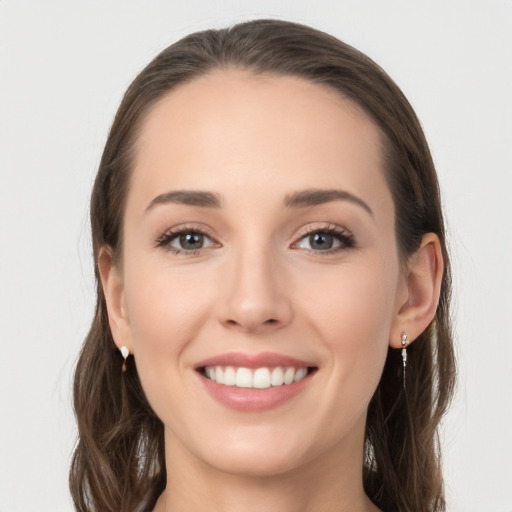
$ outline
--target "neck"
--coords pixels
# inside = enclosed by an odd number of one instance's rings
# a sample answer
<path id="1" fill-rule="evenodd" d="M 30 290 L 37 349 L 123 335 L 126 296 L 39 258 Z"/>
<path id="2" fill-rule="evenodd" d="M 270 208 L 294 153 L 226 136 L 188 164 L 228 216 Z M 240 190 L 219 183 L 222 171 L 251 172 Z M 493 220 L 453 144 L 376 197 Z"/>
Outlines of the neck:
<path id="1" fill-rule="evenodd" d="M 347 449 L 340 448 L 348 458 L 340 459 L 339 450 L 334 450 L 317 460 L 309 461 L 301 467 L 279 474 L 269 476 L 230 474 L 212 467 L 192 456 L 175 440 L 166 435 L 166 462 L 168 479 L 166 490 L 160 498 L 154 512 L 201 512 L 206 509 L 215 512 L 379 512 L 364 493 L 361 476 L 362 460 L 362 449 L 357 451 L 352 446 Z M 358 453 L 358 461 L 354 460 L 354 453 Z M 346 461 L 340 465 L 340 460 Z"/>

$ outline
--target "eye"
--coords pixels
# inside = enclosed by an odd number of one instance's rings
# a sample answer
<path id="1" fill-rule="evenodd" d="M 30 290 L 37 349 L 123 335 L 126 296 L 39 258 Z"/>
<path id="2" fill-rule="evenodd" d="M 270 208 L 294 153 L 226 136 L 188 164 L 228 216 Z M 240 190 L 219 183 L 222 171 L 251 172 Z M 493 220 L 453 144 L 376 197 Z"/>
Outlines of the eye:
<path id="1" fill-rule="evenodd" d="M 157 240 L 157 246 L 162 247 L 171 251 L 176 254 L 180 253 L 187 254 L 192 254 L 206 248 L 213 247 L 217 245 L 211 238 L 204 233 L 198 230 L 185 228 L 186 229 L 172 230 L 167 232 Z"/>
<path id="2" fill-rule="evenodd" d="M 353 235 L 344 229 L 336 226 L 311 231 L 302 237 L 291 247 L 317 252 L 327 252 L 331 253 L 353 247 L 355 245 Z"/>
<path id="3" fill-rule="evenodd" d="M 299 244 L 299 247 L 304 248 L 316 250 L 327 250 L 331 249 L 340 245 L 340 242 L 332 234 L 328 233 L 319 232 L 307 236 L 302 239 Z"/>
<path id="4" fill-rule="evenodd" d="M 181 249 L 188 250 L 195 250 L 203 248 L 209 241 L 208 237 L 200 233 L 190 232 L 191 233 L 182 234 L 175 237 L 170 243 L 171 246 Z"/>

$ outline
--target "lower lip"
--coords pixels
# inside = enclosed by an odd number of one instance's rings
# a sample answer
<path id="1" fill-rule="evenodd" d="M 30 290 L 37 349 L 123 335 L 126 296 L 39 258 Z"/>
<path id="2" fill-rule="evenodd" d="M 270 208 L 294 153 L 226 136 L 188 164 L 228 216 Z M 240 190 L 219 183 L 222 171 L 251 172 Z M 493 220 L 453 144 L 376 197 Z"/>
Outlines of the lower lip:
<path id="1" fill-rule="evenodd" d="M 280 386 L 271 387 L 263 389 L 245 388 L 239 388 L 235 386 L 228 386 L 217 383 L 199 374 L 202 384 L 210 395 L 219 403 L 231 409 L 244 412 L 256 412 L 268 410 L 275 408 L 281 405 L 294 397 L 303 390 L 307 386 L 311 379 L 311 373 L 304 378 L 298 381 L 288 385 L 284 384 Z"/>

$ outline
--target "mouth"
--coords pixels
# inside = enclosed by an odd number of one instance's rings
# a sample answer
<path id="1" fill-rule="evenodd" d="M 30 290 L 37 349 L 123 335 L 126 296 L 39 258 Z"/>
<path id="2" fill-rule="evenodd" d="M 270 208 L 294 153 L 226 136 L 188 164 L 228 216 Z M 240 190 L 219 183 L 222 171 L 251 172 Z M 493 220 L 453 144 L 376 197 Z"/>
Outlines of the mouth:
<path id="1" fill-rule="evenodd" d="M 303 361 L 290 357 L 272 353 L 252 354 L 228 353 L 211 358 L 199 363 L 195 368 L 203 387 L 212 398 L 222 405 L 230 409 L 245 412 L 254 412 L 272 409 L 277 407 L 303 392 L 314 379 L 310 378 L 320 369 L 310 362 Z"/>
<path id="2" fill-rule="evenodd" d="M 288 386 L 304 379 L 316 371 L 317 367 L 302 367 L 284 366 L 251 368 L 230 366 L 210 365 L 200 367 L 198 370 L 201 375 L 207 379 L 218 384 L 225 386 L 250 389 L 267 389 L 271 387 Z"/>

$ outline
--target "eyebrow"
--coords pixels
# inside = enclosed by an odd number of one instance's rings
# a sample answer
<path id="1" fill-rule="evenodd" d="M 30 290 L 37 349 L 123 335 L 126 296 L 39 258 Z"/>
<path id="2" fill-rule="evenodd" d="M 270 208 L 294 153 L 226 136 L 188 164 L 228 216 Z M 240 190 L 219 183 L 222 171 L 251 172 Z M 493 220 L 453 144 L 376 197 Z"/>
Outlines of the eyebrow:
<path id="1" fill-rule="evenodd" d="M 299 208 L 313 206 L 339 200 L 344 201 L 349 201 L 361 207 L 371 215 L 373 216 L 373 212 L 367 203 L 358 197 L 344 190 L 332 189 L 322 190 L 324 189 L 307 189 L 305 190 L 299 191 L 287 196 L 285 200 L 285 206 L 288 208 Z"/>
<path id="2" fill-rule="evenodd" d="M 190 190 L 179 190 L 169 192 L 156 196 L 149 204 L 146 209 L 146 213 L 157 205 L 171 203 L 211 208 L 221 208 L 221 200 L 218 195 L 210 192 Z"/>
<path id="3" fill-rule="evenodd" d="M 286 208 L 303 208 L 322 204 L 334 201 L 349 201 L 361 207 L 371 215 L 373 216 L 373 212 L 366 202 L 354 195 L 346 191 L 335 189 L 305 189 L 286 196 L 284 203 Z M 169 192 L 156 196 L 149 204 L 146 209 L 147 212 L 156 206 L 170 203 L 218 209 L 223 204 L 219 195 L 211 192 L 190 190 L 179 190 Z"/>

